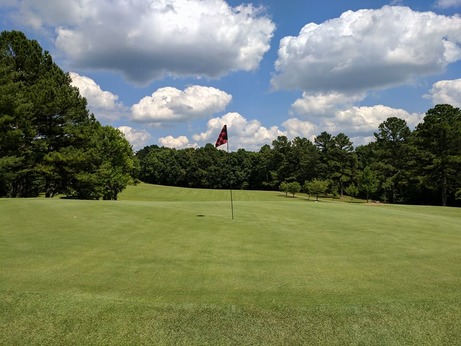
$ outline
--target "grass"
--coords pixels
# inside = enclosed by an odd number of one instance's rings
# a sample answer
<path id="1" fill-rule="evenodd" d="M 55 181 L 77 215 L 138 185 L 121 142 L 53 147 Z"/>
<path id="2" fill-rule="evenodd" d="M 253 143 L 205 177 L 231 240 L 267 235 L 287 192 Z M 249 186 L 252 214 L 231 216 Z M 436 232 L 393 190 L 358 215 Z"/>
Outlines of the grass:
<path id="1" fill-rule="evenodd" d="M 63 344 L 70 345 L 125 344 L 195 345 L 326 345 L 457 345 L 461 338 L 461 209 L 437 207 L 374 205 L 323 200 L 316 204 L 303 197 L 289 198 L 278 192 L 233 191 L 235 220 L 231 220 L 229 191 L 173 188 L 141 184 L 122 193 L 119 201 L 89 201 L 46 199 L 0 199 L 0 345 Z"/>

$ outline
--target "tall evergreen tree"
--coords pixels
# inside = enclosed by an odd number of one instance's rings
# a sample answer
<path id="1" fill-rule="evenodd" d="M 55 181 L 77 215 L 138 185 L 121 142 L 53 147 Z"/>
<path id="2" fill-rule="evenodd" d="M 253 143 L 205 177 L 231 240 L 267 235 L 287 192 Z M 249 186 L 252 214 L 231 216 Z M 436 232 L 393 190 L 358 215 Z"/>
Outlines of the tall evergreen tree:
<path id="1" fill-rule="evenodd" d="M 330 164 L 332 168 L 332 179 L 338 187 L 340 195 L 342 198 L 345 186 L 352 180 L 356 170 L 357 164 L 357 158 L 354 150 L 352 141 L 344 133 L 340 133 L 333 137 L 333 147 L 331 151 L 331 159 Z"/>
<path id="2" fill-rule="evenodd" d="M 415 138 L 419 151 L 420 170 L 423 177 L 423 184 L 428 188 L 439 193 L 441 203 L 443 206 L 447 205 L 448 198 L 453 197 L 455 192 L 461 185 L 460 177 L 461 165 L 461 110 L 450 105 L 444 104 L 440 104 L 427 111 L 426 115 L 422 123 L 418 125 L 415 131 Z"/>
<path id="3" fill-rule="evenodd" d="M 395 117 L 391 117 L 379 125 L 378 130 L 374 135 L 376 142 L 374 147 L 376 158 L 378 162 L 373 167 L 378 173 L 388 201 L 392 203 L 400 202 L 404 202 L 408 200 L 408 189 L 412 183 L 414 160 L 414 151 L 411 142 L 411 132 L 405 120 Z"/>
<path id="4" fill-rule="evenodd" d="M 307 180 L 310 180 L 316 177 L 318 169 L 317 165 L 319 161 L 319 152 L 316 146 L 309 140 L 305 138 L 296 137 L 290 142 L 292 143 L 291 150 L 288 157 L 288 160 L 292 168 L 293 173 L 292 174 L 295 178 L 296 181 L 301 183 Z"/>
<path id="5" fill-rule="evenodd" d="M 354 176 L 357 163 L 357 159 L 354 153 L 353 145 L 348 136 L 343 133 L 339 133 L 336 137 L 326 132 L 323 132 L 313 140 L 320 153 L 319 172 L 319 176 L 323 179 L 329 179 L 333 185 L 330 187 L 342 196 L 343 195 L 346 184 L 350 182 Z"/>
<path id="6" fill-rule="evenodd" d="M 95 138 L 101 139 L 101 132 L 111 133 L 110 129 L 101 130 L 101 126 L 86 108 L 86 100 L 80 96 L 77 88 L 71 86 L 71 80 L 68 74 L 64 73 L 53 61 L 50 54 L 42 49 L 37 41 L 27 39 L 23 33 L 17 31 L 5 32 L 0 33 L 0 195 L 11 197 L 25 197 L 36 196 L 43 191 L 48 198 L 60 193 L 89 198 L 97 198 L 105 196 L 103 192 L 98 192 L 98 179 L 88 179 L 88 172 L 95 172 L 101 169 L 102 161 L 98 162 L 94 157 L 103 157 L 107 147 L 102 148 L 96 145 Z M 119 169 L 121 163 L 111 164 L 111 169 Z M 130 144 L 123 138 L 125 147 Z M 120 182 L 119 186 L 127 186 L 124 182 Z"/>
<path id="7" fill-rule="evenodd" d="M 291 143 L 286 136 L 279 136 L 274 140 L 272 142 L 272 155 L 271 159 L 276 165 L 275 171 L 271 171 L 272 179 L 277 187 L 282 181 L 292 181 L 295 179 L 294 175 L 293 168 L 290 164 L 289 160 L 290 154 L 292 147 Z"/>

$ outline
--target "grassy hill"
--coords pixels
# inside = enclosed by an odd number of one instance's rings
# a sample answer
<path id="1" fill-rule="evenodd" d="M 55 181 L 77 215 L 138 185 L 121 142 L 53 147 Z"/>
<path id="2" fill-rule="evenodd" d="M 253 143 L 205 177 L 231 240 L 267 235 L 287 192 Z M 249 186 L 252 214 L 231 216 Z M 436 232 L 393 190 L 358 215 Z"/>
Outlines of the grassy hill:
<path id="1" fill-rule="evenodd" d="M 461 337 L 461 209 L 434 207 L 379 205 L 324 200 L 316 203 L 303 197 L 289 198 L 277 192 L 233 191 L 235 220 L 231 220 L 229 191 L 174 188 L 142 184 L 122 192 L 119 201 L 90 201 L 47 199 L 0 199 L 0 345 L 49 344 L 184 344 L 324 345 L 361 344 L 371 345 L 424 344 L 458 344 Z"/>

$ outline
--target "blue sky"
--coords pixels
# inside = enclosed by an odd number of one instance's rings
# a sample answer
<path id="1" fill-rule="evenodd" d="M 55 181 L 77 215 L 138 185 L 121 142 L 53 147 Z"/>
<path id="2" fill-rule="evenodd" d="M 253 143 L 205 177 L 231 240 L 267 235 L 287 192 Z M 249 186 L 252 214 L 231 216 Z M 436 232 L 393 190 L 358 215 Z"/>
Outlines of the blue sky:
<path id="1" fill-rule="evenodd" d="M 88 100 L 88 107 L 102 123 L 119 128 L 136 150 L 151 144 L 179 148 L 203 146 L 207 143 L 214 143 L 223 125 L 228 124 L 230 150 L 257 150 L 282 134 L 291 139 L 298 136 L 310 139 L 324 131 L 334 134 L 344 132 L 357 145 L 369 142 L 380 123 L 393 116 L 405 119 L 411 128 L 421 122 L 425 112 L 439 102 L 461 107 L 461 0 L 397 0 L 389 1 L 352 0 L 348 1 L 272 0 L 239 1 L 233 0 L 0 0 L 0 26 L 2 30 L 20 30 L 51 53 L 56 63 L 71 75 L 73 83 Z"/>

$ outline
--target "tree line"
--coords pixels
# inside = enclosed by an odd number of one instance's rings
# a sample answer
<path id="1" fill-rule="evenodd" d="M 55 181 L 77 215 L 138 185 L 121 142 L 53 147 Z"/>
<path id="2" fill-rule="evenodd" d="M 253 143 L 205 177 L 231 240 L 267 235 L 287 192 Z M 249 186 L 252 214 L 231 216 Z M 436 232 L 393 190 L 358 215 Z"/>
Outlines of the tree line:
<path id="1" fill-rule="evenodd" d="M 63 72 L 53 61 L 49 53 L 43 50 L 36 40 L 28 40 L 23 33 L 15 31 L 0 33 L 0 197 L 33 197 L 43 193 L 47 198 L 60 194 L 73 198 L 94 199 L 117 199 L 117 195 L 137 176 L 138 164 L 131 147 L 121 132 L 111 126 L 102 126 L 88 110 L 86 101 L 79 93 L 78 88 L 72 87 L 69 75 Z"/>
<path id="2" fill-rule="evenodd" d="M 392 203 L 456 205 L 461 197 L 461 110 L 450 105 L 442 104 L 428 110 L 422 122 L 412 132 L 403 118 L 391 117 L 380 124 L 374 135 L 375 141 L 354 148 L 352 141 L 343 133 L 333 135 L 323 131 L 313 141 L 298 137 L 290 140 L 285 136 L 280 136 L 269 145 L 264 145 L 257 153 L 242 149 L 228 153 L 209 144 L 202 148 L 172 149 L 154 145 L 145 147 L 136 154 L 140 164 L 140 180 L 149 183 L 176 186 L 201 188 L 273 190 L 280 190 L 293 194 L 302 190 L 313 195 L 326 194 L 337 196 L 350 195 Z"/>
<path id="3" fill-rule="evenodd" d="M 294 194 L 302 189 L 314 196 L 327 193 L 333 196 L 349 195 L 395 203 L 456 205 L 461 197 L 461 110 L 445 103 L 428 110 L 422 122 L 412 132 L 403 119 L 392 117 L 380 124 L 374 135 L 375 141 L 355 148 L 349 137 L 343 133 L 333 135 L 323 131 L 313 141 L 299 137 L 289 140 L 284 135 L 277 138 L 269 145 L 263 145 L 257 153 L 242 149 L 228 153 L 208 144 L 201 148 L 173 149 L 153 145 L 145 147 L 135 154 L 121 132 L 110 126 L 103 126 L 88 112 L 86 101 L 70 83 L 70 77 L 54 63 L 49 53 L 42 50 L 37 41 L 27 39 L 23 33 L 16 31 L 0 33 L 0 197 L 33 197 L 42 194 L 49 198 L 59 194 L 72 198 L 97 199 L 115 199 L 126 186 L 139 180 L 149 183 L 187 187 L 227 189 L 281 190 Z"/>

